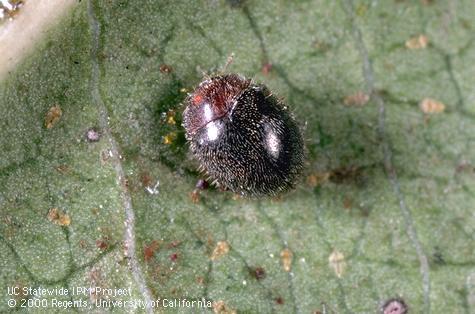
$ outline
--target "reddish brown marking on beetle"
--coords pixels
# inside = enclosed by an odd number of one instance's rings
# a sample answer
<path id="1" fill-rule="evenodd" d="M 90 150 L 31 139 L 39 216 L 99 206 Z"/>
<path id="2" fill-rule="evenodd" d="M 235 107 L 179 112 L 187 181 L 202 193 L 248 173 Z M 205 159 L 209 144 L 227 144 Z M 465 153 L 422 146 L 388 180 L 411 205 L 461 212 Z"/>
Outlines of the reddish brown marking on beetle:
<path id="1" fill-rule="evenodd" d="M 201 104 L 202 100 L 203 100 L 203 96 L 202 95 L 197 93 L 198 94 L 193 95 L 193 97 L 192 101 L 194 105 L 198 105 Z"/>
<path id="2" fill-rule="evenodd" d="M 226 78 L 218 77 L 207 81 L 198 87 L 192 97 L 192 102 L 196 105 L 200 105 L 205 98 L 212 105 L 216 115 L 219 116 L 225 113 L 229 108 L 236 97 L 237 96 L 250 85 L 250 80 L 245 79 L 238 75 L 231 74 L 224 77 Z"/>
<path id="3" fill-rule="evenodd" d="M 193 134 L 210 122 L 226 115 L 233 105 L 238 96 L 251 85 L 251 80 L 246 79 L 239 75 L 235 74 L 228 74 L 228 75 L 211 78 L 201 83 L 190 96 L 186 99 L 187 108 L 184 114 L 184 123 L 188 134 Z M 205 112 L 208 108 L 211 112 Z"/>

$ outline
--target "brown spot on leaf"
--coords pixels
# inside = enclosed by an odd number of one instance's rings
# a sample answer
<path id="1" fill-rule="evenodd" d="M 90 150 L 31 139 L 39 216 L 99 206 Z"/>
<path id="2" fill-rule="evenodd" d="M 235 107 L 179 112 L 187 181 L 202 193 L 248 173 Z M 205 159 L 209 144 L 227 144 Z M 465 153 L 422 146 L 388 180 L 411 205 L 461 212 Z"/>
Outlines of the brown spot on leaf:
<path id="1" fill-rule="evenodd" d="M 266 277 L 266 273 L 263 267 L 253 267 L 255 268 L 250 268 L 249 271 L 250 275 L 255 278 L 255 279 L 260 280 L 264 279 Z"/>
<path id="2" fill-rule="evenodd" d="M 102 250 L 107 250 L 109 247 L 108 239 L 109 240 L 106 236 L 105 238 L 98 240 L 96 240 L 96 247 L 97 247 Z"/>
<path id="3" fill-rule="evenodd" d="M 45 117 L 45 125 L 47 129 L 49 129 L 53 127 L 59 120 L 62 115 L 62 111 L 60 107 L 57 104 L 49 109 Z"/>
<path id="4" fill-rule="evenodd" d="M 263 64 L 261 70 L 262 74 L 268 76 L 272 69 L 272 63 L 268 62 L 267 62 Z"/>
<path id="5" fill-rule="evenodd" d="M 235 314 L 237 313 L 236 310 L 232 309 L 226 305 L 224 301 L 222 300 L 217 301 L 213 302 L 213 309 L 214 313 L 219 314 Z"/>
<path id="6" fill-rule="evenodd" d="M 68 165 L 63 164 L 56 167 L 56 170 L 62 174 L 66 174 L 70 172 L 70 169 Z"/>
<path id="7" fill-rule="evenodd" d="M 323 53 L 327 52 L 331 48 L 330 44 L 322 40 L 317 39 L 316 41 L 315 39 L 312 45 L 314 49 L 315 48 L 318 52 Z"/>
<path id="8" fill-rule="evenodd" d="M 55 224 L 62 226 L 69 226 L 71 222 L 70 216 L 57 208 L 51 208 L 48 213 L 47 217 L 49 221 L 53 222 Z"/>
<path id="9" fill-rule="evenodd" d="M 433 99 L 429 98 L 425 98 L 420 102 L 419 106 L 422 112 L 426 114 L 430 114 L 439 113 L 443 112 L 445 110 L 445 106 L 443 103 Z"/>
<path id="10" fill-rule="evenodd" d="M 165 73 L 168 74 L 172 72 L 173 68 L 170 66 L 166 64 L 161 64 L 159 69 L 161 73 Z"/>
<path id="11" fill-rule="evenodd" d="M 82 239 L 80 240 L 79 241 L 79 245 L 81 249 L 85 249 L 87 248 L 87 244 L 86 240 Z"/>
<path id="12" fill-rule="evenodd" d="M 338 168 L 332 170 L 330 174 L 330 180 L 335 183 L 340 184 L 347 182 L 359 182 L 363 177 L 363 172 L 361 167 L 352 165 L 353 166 L 346 166 Z"/>
<path id="13" fill-rule="evenodd" d="M 228 253 L 230 248 L 229 243 L 226 241 L 218 241 L 212 253 L 211 260 L 214 261 L 220 258 Z"/>
<path id="14" fill-rule="evenodd" d="M 176 253 L 172 253 L 169 257 L 172 262 L 176 262 L 177 261 L 179 256 L 178 253 L 174 252 Z"/>
<path id="15" fill-rule="evenodd" d="M 91 209 L 91 213 L 95 215 L 98 215 L 100 212 L 101 211 L 99 207 L 95 207 Z"/>
<path id="16" fill-rule="evenodd" d="M 284 304 L 284 300 L 283 298 L 279 296 L 279 298 L 278 296 L 275 300 L 278 305 L 282 305 Z"/>
<path id="17" fill-rule="evenodd" d="M 280 254 L 282 265 L 284 269 L 286 272 L 290 272 L 291 268 L 292 261 L 293 257 L 293 253 L 287 248 L 286 248 L 282 250 Z"/>
<path id="18" fill-rule="evenodd" d="M 204 285 L 205 281 L 205 278 L 201 276 L 197 276 L 199 277 L 196 277 L 196 283 L 200 285 Z"/>
<path id="19" fill-rule="evenodd" d="M 426 48 L 429 42 L 428 37 L 422 34 L 415 36 L 407 40 L 405 44 L 406 48 L 411 49 L 422 49 Z"/>
<path id="20" fill-rule="evenodd" d="M 343 207 L 346 209 L 351 209 L 352 205 L 352 201 L 349 197 L 345 197 L 343 203 Z"/>
<path id="21" fill-rule="evenodd" d="M 140 180 L 142 184 L 143 187 L 147 187 L 151 185 L 152 179 L 148 172 L 141 172 L 140 176 Z"/>
<path id="22" fill-rule="evenodd" d="M 344 104 L 347 106 L 351 106 L 360 107 L 368 103 L 370 96 L 362 91 L 359 91 L 355 93 L 350 95 L 349 95 L 344 98 Z"/>
<path id="23" fill-rule="evenodd" d="M 200 197 L 200 191 L 198 189 L 194 189 L 190 194 L 190 198 L 193 203 L 195 204 L 199 203 Z"/>
<path id="24" fill-rule="evenodd" d="M 457 165 L 456 169 L 456 173 L 467 172 L 473 172 L 475 171 L 475 167 L 471 165 L 471 164 L 469 161 L 463 160 Z"/>
<path id="25" fill-rule="evenodd" d="M 152 259 L 155 253 L 159 248 L 159 243 L 157 240 L 153 240 L 150 244 L 144 246 L 144 261 L 147 262 Z"/>
<path id="26" fill-rule="evenodd" d="M 346 266 L 346 262 L 343 253 L 342 253 L 335 249 L 330 255 L 328 261 L 329 259 L 329 265 L 334 271 L 336 275 L 337 275 L 340 279 L 343 274 L 345 270 Z"/>
<path id="27" fill-rule="evenodd" d="M 181 241 L 177 240 L 175 240 L 171 242 L 167 245 L 168 250 L 169 249 L 178 247 L 181 243 Z"/>
<path id="28" fill-rule="evenodd" d="M 324 172 L 320 173 L 314 173 L 308 176 L 307 179 L 307 184 L 312 187 L 317 187 L 315 186 L 321 185 L 327 181 L 330 177 L 331 172 Z"/>

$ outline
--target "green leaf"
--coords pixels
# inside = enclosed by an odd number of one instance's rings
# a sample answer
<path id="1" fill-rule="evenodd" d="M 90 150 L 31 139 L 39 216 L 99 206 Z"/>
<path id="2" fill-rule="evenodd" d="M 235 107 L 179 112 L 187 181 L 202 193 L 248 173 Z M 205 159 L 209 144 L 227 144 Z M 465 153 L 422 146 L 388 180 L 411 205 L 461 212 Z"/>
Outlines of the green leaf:
<path id="1" fill-rule="evenodd" d="M 53 299 L 72 302 L 79 312 L 114 310 L 120 312 L 190 312 L 190 307 L 169 308 L 168 303 L 147 309 L 109 305 L 110 309 L 97 308 L 94 300 L 107 300 L 103 294 L 58 296 L 7 295 L 7 287 L 66 288 L 71 294 L 73 287 L 130 288 L 131 295 L 111 296 L 108 300 L 209 300 L 222 310 L 243 312 L 358 313 L 378 312 L 388 299 L 403 299 L 412 313 L 469 313 L 475 311 L 475 88 L 474 1 L 371 1 L 117 1 L 79 2 L 69 14 L 0 85 L 0 225 L 2 312 L 9 310 L 7 300 L 14 299 L 19 310 L 23 299 L 30 299 L 33 312 L 67 311 L 53 305 Z M 304 131 L 307 154 L 306 168 L 296 190 L 275 199 L 244 199 L 212 188 L 193 195 L 195 182 L 201 178 L 187 148 L 181 123 L 182 101 L 206 74 L 218 73 L 232 53 L 235 57 L 226 71 L 240 73 L 264 84 L 289 105 Z M 99 132 L 99 141 L 88 141 L 86 132 Z M 47 308 L 33 307 L 35 300 L 48 300 Z M 425 99 L 434 99 L 430 108 L 418 106 Z M 56 105 L 61 111 L 53 120 L 50 112 Z"/>

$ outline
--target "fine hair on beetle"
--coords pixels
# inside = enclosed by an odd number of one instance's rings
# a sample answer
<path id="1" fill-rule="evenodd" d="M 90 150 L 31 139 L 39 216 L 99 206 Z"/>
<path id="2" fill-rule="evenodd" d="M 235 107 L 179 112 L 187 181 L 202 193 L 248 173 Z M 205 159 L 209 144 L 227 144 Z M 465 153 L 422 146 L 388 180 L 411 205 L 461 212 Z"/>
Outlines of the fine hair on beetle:
<path id="1" fill-rule="evenodd" d="M 205 78 L 185 100 L 186 107 L 183 113 L 183 124 L 192 155 L 200 164 L 199 169 L 206 173 L 214 185 L 248 197 L 274 196 L 293 188 L 302 170 L 304 161 L 304 142 L 300 128 L 287 106 L 280 100 L 263 84 L 259 84 L 238 74 L 230 73 L 219 73 Z M 225 68 L 232 62 L 232 55 L 226 63 Z"/>

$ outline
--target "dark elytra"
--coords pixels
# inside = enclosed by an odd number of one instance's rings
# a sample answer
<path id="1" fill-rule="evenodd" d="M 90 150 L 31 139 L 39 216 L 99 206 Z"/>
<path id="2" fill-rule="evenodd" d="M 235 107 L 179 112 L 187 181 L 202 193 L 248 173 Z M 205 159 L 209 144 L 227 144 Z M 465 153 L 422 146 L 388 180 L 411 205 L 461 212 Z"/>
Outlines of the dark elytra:
<path id="1" fill-rule="evenodd" d="M 183 114 L 183 124 L 192 153 L 199 162 L 201 167 L 214 181 L 219 186 L 246 196 L 257 196 L 276 195 L 293 187 L 303 165 L 303 140 L 298 126 L 286 107 L 263 85 L 257 85 L 237 74 L 226 74 L 217 76 L 204 80 L 186 100 L 186 108 Z"/>

